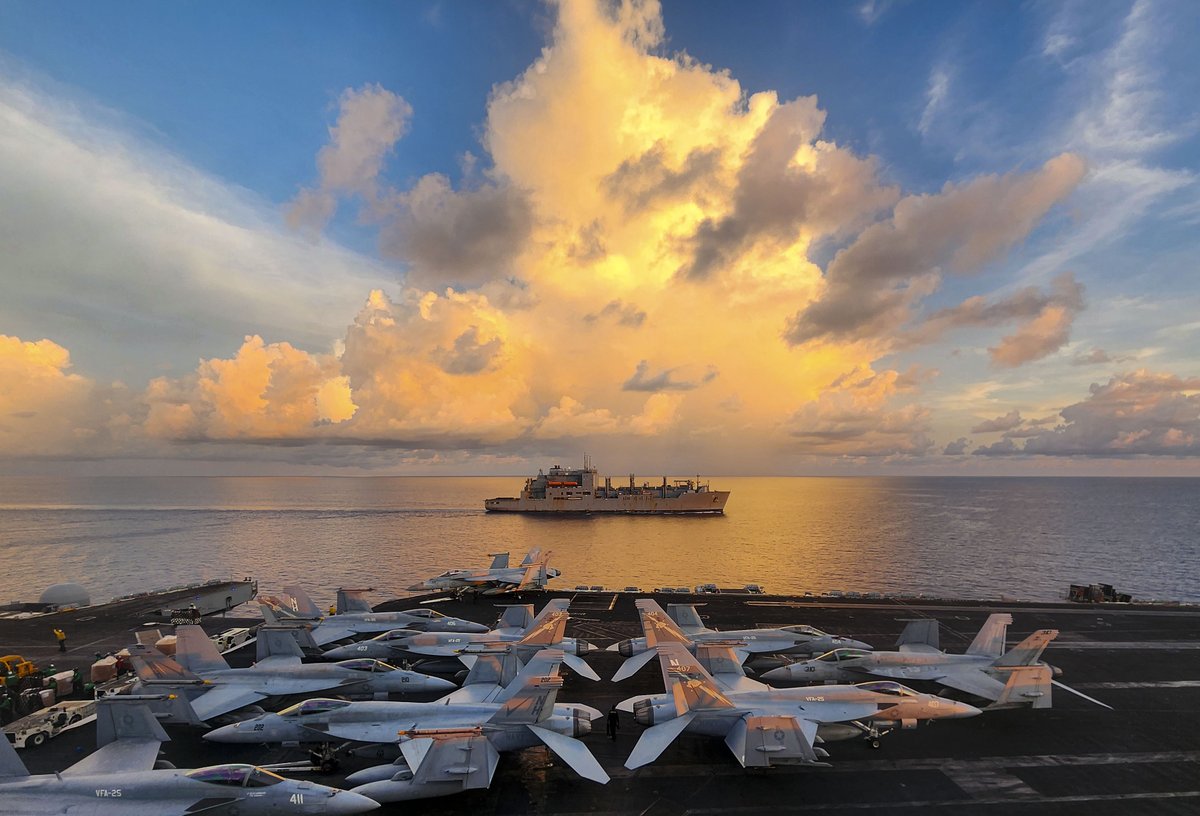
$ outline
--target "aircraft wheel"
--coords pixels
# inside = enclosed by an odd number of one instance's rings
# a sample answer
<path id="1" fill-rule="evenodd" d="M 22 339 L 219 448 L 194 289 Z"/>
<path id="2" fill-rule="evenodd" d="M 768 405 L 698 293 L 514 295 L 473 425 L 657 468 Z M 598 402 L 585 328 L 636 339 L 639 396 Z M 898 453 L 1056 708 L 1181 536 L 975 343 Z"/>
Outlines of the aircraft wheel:
<path id="1" fill-rule="evenodd" d="M 48 735 L 44 732 L 36 732 L 27 739 L 27 744 L 33 747 L 40 747 L 47 741 Z"/>
<path id="2" fill-rule="evenodd" d="M 320 763 L 320 768 L 323 773 L 332 773 L 338 769 L 338 762 L 334 759 L 328 758 L 322 760 Z"/>
<path id="3" fill-rule="evenodd" d="M 877 739 L 875 739 L 871 741 L 871 747 L 874 749 L 879 749 L 880 747 L 880 741 Z"/>
<path id="4" fill-rule="evenodd" d="M 78 722 L 82 719 L 81 715 L 76 714 L 72 715 L 68 721 L 68 724 L 73 724 Z"/>

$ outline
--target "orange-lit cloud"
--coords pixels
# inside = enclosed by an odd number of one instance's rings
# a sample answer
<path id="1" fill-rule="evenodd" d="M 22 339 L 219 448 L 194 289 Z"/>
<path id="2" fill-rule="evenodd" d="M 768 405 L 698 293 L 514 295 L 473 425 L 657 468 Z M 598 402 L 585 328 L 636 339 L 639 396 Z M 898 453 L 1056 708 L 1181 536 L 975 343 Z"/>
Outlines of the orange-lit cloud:
<path id="1" fill-rule="evenodd" d="M 487 163 L 455 184 L 443 173 L 427 173 L 402 190 L 387 185 L 380 174 L 415 112 L 402 97 L 376 84 L 344 91 L 329 141 L 316 156 L 316 180 L 286 207 L 293 226 L 316 235 L 344 200 L 359 202 L 363 222 L 378 225 L 381 254 L 403 265 L 400 285 L 361 291 L 366 304 L 322 343 L 304 342 L 281 331 L 236 331 L 221 354 L 202 360 L 192 372 L 152 379 L 129 420 L 140 443 L 329 443 L 436 450 L 467 449 L 509 454 L 600 445 L 617 455 L 722 450 L 729 466 L 750 450 L 765 458 L 779 451 L 826 457 L 922 456 L 934 449 L 932 410 L 920 397 L 935 370 L 894 370 L 886 356 L 967 328 L 992 330 L 988 351 L 995 366 L 1018 366 L 1051 355 L 1066 344 L 1084 292 L 1071 274 L 1006 295 L 975 296 L 944 309 L 925 306 L 948 275 L 969 276 L 1022 242 L 1087 174 L 1083 159 L 1065 152 L 1031 169 L 947 183 L 939 192 L 907 194 L 880 173 L 879 161 L 829 139 L 816 97 L 781 100 L 773 91 L 750 93 L 731 76 L 682 54 L 664 55 L 662 18 L 656 2 L 590 3 L 561 2 L 551 40 L 535 63 L 513 81 L 492 89 L 482 130 Z M 68 374 L 63 350 L 55 387 L 68 396 L 87 390 Z M 823 268 L 816 246 L 841 247 Z M 41 370 L 27 360 L 13 377 L 32 378 Z"/>

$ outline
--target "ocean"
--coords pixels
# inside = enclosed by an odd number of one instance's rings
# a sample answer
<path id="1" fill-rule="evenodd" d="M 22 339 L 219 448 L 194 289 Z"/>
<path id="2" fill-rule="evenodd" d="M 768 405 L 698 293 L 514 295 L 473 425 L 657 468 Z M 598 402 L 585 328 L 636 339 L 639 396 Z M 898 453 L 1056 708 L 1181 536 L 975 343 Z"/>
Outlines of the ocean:
<path id="1" fill-rule="evenodd" d="M 1200 478 L 825 478 L 711 477 L 712 487 L 733 491 L 724 517 L 604 517 L 553 518 L 484 513 L 484 498 L 517 494 L 524 478 L 318 477 L 0 478 L 0 600 L 34 600 L 52 582 L 75 581 L 90 589 L 93 601 L 210 578 L 254 576 L 264 592 L 301 582 L 319 603 L 329 602 L 338 586 L 374 587 L 380 600 L 404 594 L 408 584 L 448 568 L 486 566 L 490 552 L 512 551 L 516 558 L 533 546 L 554 552 L 550 563 L 564 573 L 552 586 L 603 585 L 607 588 L 762 584 L 769 592 L 905 592 L 947 597 L 1062 599 L 1070 583 L 1108 582 L 1138 599 L 1200 600 Z"/>

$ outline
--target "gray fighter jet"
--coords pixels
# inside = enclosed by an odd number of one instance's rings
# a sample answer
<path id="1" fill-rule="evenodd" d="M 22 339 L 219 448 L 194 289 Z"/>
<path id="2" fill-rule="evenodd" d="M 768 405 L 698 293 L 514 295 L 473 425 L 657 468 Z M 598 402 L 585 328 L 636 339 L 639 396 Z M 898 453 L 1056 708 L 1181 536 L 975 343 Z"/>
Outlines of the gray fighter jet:
<path id="1" fill-rule="evenodd" d="M 549 648 L 563 651 L 565 664 L 579 675 L 598 681 L 600 676 L 581 658 L 594 649 L 587 640 L 564 637 L 570 600 L 566 599 L 552 599 L 535 618 L 532 613 L 533 605 L 507 606 L 495 629 L 483 634 L 467 634 L 434 632 L 418 633 L 402 630 L 385 633 L 374 638 L 327 651 L 324 656 L 329 659 L 344 659 L 358 657 L 372 657 L 377 659 L 413 661 L 424 668 L 450 671 L 455 668 L 452 661 L 458 661 L 469 667 L 474 663 L 474 652 L 502 643 L 515 643 L 518 647 L 517 654 L 523 661 L 540 649 Z"/>
<path id="2" fill-rule="evenodd" d="M 371 635 L 402 628 L 418 631 L 441 632 L 479 633 L 488 631 L 486 625 L 444 615 L 432 609 L 418 608 L 397 612 L 374 612 L 365 597 L 367 590 L 351 589 L 339 589 L 337 595 L 336 614 L 325 616 L 301 586 L 285 586 L 281 596 L 259 596 L 259 603 L 265 619 L 270 623 L 292 623 L 308 625 L 311 629 L 313 641 L 319 646 L 360 635 Z"/>
<path id="3" fill-rule="evenodd" d="M 694 657 L 681 642 L 657 643 L 656 647 L 666 688 L 666 694 L 634 697 L 620 703 L 617 708 L 632 712 L 639 723 L 648 726 L 624 765 L 632 770 L 654 761 L 682 732 L 721 737 L 743 767 L 767 767 L 780 764 L 820 764 L 827 752 L 814 743 L 860 735 L 878 741 L 878 727 L 899 724 L 912 728 L 921 720 L 969 717 L 981 713 L 975 706 L 918 693 L 892 681 L 846 686 L 827 686 L 816 689 L 775 689 L 744 677 L 738 660 L 729 645 L 699 644 Z M 721 666 L 733 687 L 723 687 L 703 666 L 704 661 Z"/>
<path id="4" fill-rule="evenodd" d="M 561 576 L 559 570 L 548 567 L 549 553 L 542 555 L 540 549 L 534 549 L 529 551 L 518 567 L 509 567 L 509 553 L 494 554 L 491 566 L 486 569 L 452 569 L 408 587 L 409 591 L 469 591 L 487 595 L 496 595 L 514 592 L 544 589 L 548 580 Z"/>
<path id="5" fill-rule="evenodd" d="M 130 648 L 131 660 L 142 686 L 156 691 L 171 690 L 188 698 L 194 713 L 193 723 L 203 722 L 271 697 L 332 691 L 342 694 L 403 694 L 447 691 L 456 687 L 450 681 L 413 671 L 402 670 L 373 659 L 349 660 L 337 663 L 301 663 L 303 655 L 294 638 L 287 631 L 260 629 L 257 640 L 258 662 L 250 668 L 231 668 L 201 627 L 193 625 L 177 626 L 177 652 L 174 660 L 151 647 L 140 645 Z"/>
<path id="6" fill-rule="evenodd" d="M 1012 649 L 1006 651 L 1007 627 L 1013 622 L 1010 614 L 991 614 L 964 654 L 946 654 L 939 649 L 938 621 L 930 619 L 911 621 L 898 639 L 898 651 L 867 652 L 854 649 L 835 649 L 814 659 L 794 663 L 765 673 L 763 679 L 776 683 L 852 682 L 871 677 L 933 682 L 992 702 L 987 708 L 1008 708 L 1028 705 L 1034 708 L 1050 708 L 1052 703 L 1051 692 L 1054 685 L 1105 707 L 1110 707 L 1053 679 L 1055 669 L 1040 660 L 1045 647 L 1058 635 L 1058 630 L 1046 629 L 1035 632 Z"/>
<path id="7" fill-rule="evenodd" d="M 0 738 L 0 811 L 7 816 L 43 816 L 52 812 L 77 816 L 191 816 L 198 813 L 276 814 L 289 812 L 323 814 L 358 814 L 379 808 L 379 804 L 363 795 L 308 782 L 285 779 L 267 770 L 244 764 L 221 765 L 197 769 L 154 769 L 161 743 L 170 739 L 143 700 L 129 697 L 108 697 L 97 702 L 97 751 L 59 773 L 31 776 L 9 741 Z"/>
<path id="8" fill-rule="evenodd" d="M 650 624 L 661 630 L 670 629 L 682 637 L 683 641 L 693 646 L 700 643 L 738 641 L 735 652 L 743 662 L 750 655 L 777 654 L 818 654 L 836 648 L 872 649 L 869 645 L 858 641 L 827 633 L 809 626 L 795 625 L 776 628 L 720 631 L 704 627 L 694 605 L 670 604 L 666 614 L 656 602 L 646 599 L 637 601 L 639 609 L 652 610 Z M 609 646 L 606 651 L 615 651 L 627 658 L 612 679 L 615 683 L 632 676 L 655 657 L 654 649 L 647 647 L 647 637 L 623 640 Z M 669 639 L 680 639 L 676 634 Z"/>
<path id="9" fill-rule="evenodd" d="M 489 786 L 500 753 L 544 744 L 582 777 L 605 784 L 609 778 L 584 744 L 576 739 L 590 732 L 592 721 L 603 715 L 587 705 L 555 703 L 563 679 L 553 674 L 520 677 L 502 698 L 488 703 L 451 703 L 351 702 L 327 699 L 308 700 L 276 714 L 268 714 L 211 731 L 203 738 L 219 743 L 329 743 L 333 741 L 398 744 L 406 763 L 399 771 L 393 766 L 382 766 L 389 776 L 360 786 L 355 790 L 378 801 L 389 802 L 438 796 Z M 562 653 L 546 650 L 534 657 L 539 666 L 557 672 Z"/>

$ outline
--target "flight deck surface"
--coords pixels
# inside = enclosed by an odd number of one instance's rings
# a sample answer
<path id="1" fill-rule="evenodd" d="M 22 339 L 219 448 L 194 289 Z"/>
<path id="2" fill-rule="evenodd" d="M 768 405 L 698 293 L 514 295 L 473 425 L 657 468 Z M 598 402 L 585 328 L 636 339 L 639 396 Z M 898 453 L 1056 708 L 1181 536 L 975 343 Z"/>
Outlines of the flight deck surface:
<path id="1" fill-rule="evenodd" d="M 890 649 L 908 619 L 934 616 L 942 622 L 941 647 L 949 652 L 962 652 L 990 612 L 1012 612 L 1009 644 L 1042 627 L 1062 631 L 1043 658 L 1064 670 L 1061 681 L 1114 707 L 1110 711 L 1055 688 L 1052 710 L 1007 710 L 890 733 L 876 750 L 862 740 L 828 743 L 830 769 L 775 768 L 765 772 L 744 771 L 719 739 L 683 735 L 655 763 L 631 772 L 622 766 L 643 729 L 624 713 L 616 742 L 607 739 L 602 719 L 585 742 L 613 779 L 606 787 L 582 780 L 541 747 L 503 756 L 491 788 L 451 797 L 386 805 L 378 813 L 431 814 L 527 813 L 734 814 L 830 812 L 1037 814 L 1194 814 L 1200 811 L 1200 608 L 956 601 L 863 601 L 752 596 L 550 592 L 530 594 L 522 600 L 541 606 L 549 597 L 573 598 L 568 635 L 587 639 L 600 647 L 640 633 L 633 599 L 652 596 L 660 603 L 697 602 L 706 624 L 718 630 L 804 623 Z M 626 697 L 663 691 L 660 671 L 653 663 L 620 685 L 608 681 L 623 658 L 603 650 L 586 658 L 605 680 L 595 683 L 570 674 L 559 700 L 585 703 L 604 711 Z M 180 768 L 241 760 L 261 764 L 305 760 L 304 749 L 205 744 L 197 731 L 172 727 L 164 756 Z M 89 726 L 66 733 L 40 749 L 20 752 L 34 773 L 60 770 L 94 749 L 94 729 Z M 431 606 L 444 613 L 491 624 L 498 612 L 494 604 L 521 602 L 511 597 L 447 600 Z M 345 774 L 377 762 L 350 757 L 337 774 L 311 776 L 316 781 L 337 786 Z M 411 608 L 427 598 L 407 598 L 380 605 L 379 611 Z M 246 665 L 253 657 L 253 647 L 229 655 L 235 665 Z"/>

